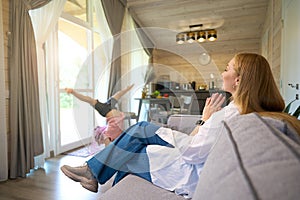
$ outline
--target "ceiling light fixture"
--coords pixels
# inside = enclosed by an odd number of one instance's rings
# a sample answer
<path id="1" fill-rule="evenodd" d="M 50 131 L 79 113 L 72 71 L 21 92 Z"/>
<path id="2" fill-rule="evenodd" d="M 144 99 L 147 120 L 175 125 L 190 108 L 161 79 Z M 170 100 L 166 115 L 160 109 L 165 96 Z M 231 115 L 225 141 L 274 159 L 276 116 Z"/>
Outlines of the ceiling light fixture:
<path id="1" fill-rule="evenodd" d="M 195 41 L 195 33 L 193 32 L 189 32 L 188 34 L 187 32 L 186 40 L 187 42 L 192 43 Z"/>
<path id="2" fill-rule="evenodd" d="M 215 41 L 217 38 L 217 34 L 215 30 L 210 30 L 209 29 L 208 34 L 207 36 L 209 41 Z"/>
<path id="3" fill-rule="evenodd" d="M 206 39 L 206 32 L 204 31 L 199 31 L 197 35 L 197 40 L 200 42 L 204 42 Z"/>
<path id="4" fill-rule="evenodd" d="M 179 34 L 181 33 L 177 34 L 176 38 L 176 42 L 179 44 L 183 44 L 185 40 L 185 34 Z"/>
<path id="5" fill-rule="evenodd" d="M 179 44 L 183 44 L 186 40 L 188 43 L 192 43 L 196 40 L 199 42 L 205 42 L 207 38 L 210 41 L 215 41 L 217 38 L 217 31 L 214 29 L 210 29 L 202 30 L 203 24 L 198 24 L 194 25 L 189 25 L 190 31 L 186 32 L 182 32 L 177 34 L 176 37 L 176 42 Z M 192 28 L 194 28 L 197 27 L 201 30 L 191 31 Z"/>

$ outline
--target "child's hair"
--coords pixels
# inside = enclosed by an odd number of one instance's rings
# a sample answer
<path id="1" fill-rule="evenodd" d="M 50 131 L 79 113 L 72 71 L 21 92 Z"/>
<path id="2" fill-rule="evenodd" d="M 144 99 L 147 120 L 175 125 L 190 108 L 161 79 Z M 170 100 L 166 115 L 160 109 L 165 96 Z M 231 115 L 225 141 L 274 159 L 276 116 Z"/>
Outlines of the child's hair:
<path id="1" fill-rule="evenodd" d="M 106 131 L 107 127 L 105 126 L 97 126 L 94 130 L 94 135 L 95 141 L 99 144 L 97 145 L 104 144 L 104 142 L 107 137 L 108 136 L 105 136 L 104 132 Z"/>

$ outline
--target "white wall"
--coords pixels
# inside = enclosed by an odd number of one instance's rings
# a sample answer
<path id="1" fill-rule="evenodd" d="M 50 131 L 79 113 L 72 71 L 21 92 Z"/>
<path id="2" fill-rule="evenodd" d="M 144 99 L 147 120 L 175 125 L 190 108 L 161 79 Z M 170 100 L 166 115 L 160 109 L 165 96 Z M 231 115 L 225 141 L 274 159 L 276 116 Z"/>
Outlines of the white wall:
<path id="1" fill-rule="evenodd" d="M 300 90 L 292 87 L 287 85 L 290 83 L 294 85 L 296 84 L 300 84 L 300 19 L 300 0 L 282 0 L 282 17 L 283 21 L 282 38 L 282 51 L 281 56 L 282 54 L 281 67 L 281 91 L 286 103 L 288 103 L 296 98 L 296 94 L 300 95 Z M 293 103 L 292 111 L 298 105 L 300 105 L 300 100 Z"/>

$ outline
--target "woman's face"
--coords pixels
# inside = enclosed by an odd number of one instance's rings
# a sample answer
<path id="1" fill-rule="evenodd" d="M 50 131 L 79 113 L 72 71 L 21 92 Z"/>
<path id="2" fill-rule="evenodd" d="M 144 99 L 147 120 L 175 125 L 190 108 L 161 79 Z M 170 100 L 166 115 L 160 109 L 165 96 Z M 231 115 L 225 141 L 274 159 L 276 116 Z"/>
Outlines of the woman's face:
<path id="1" fill-rule="evenodd" d="M 234 57 L 233 60 L 232 58 L 226 67 L 225 70 L 222 74 L 223 82 L 223 90 L 224 90 L 232 94 L 234 93 L 238 84 L 239 79 L 237 74 L 235 70 L 234 69 L 235 62 Z"/>

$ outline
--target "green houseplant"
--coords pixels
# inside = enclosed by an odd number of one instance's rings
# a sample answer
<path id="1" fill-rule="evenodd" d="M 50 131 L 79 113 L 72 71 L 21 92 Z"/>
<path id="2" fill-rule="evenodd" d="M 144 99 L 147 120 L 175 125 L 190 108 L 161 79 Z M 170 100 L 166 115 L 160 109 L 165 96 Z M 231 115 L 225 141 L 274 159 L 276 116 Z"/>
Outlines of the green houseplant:
<path id="1" fill-rule="evenodd" d="M 144 76 L 144 85 L 142 91 L 142 98 L 145 98 L 147 93 L 148 93 L 148 89 L 147 85 L 156 78 L 156 76 L 154 70 L 152 66 L 148 66 L 146 72 Z"/>
<path id="2" fill-rule="evenodd" d="M 300 104 L 294 112 L 292 112 L 290 110 L 292 103 L 296 101 L 298 99 L 295 99 L 289 103 L 284 110 L 284 112 L 296 117 L 297 119 L 299 117 L 300 113 Z"/>

